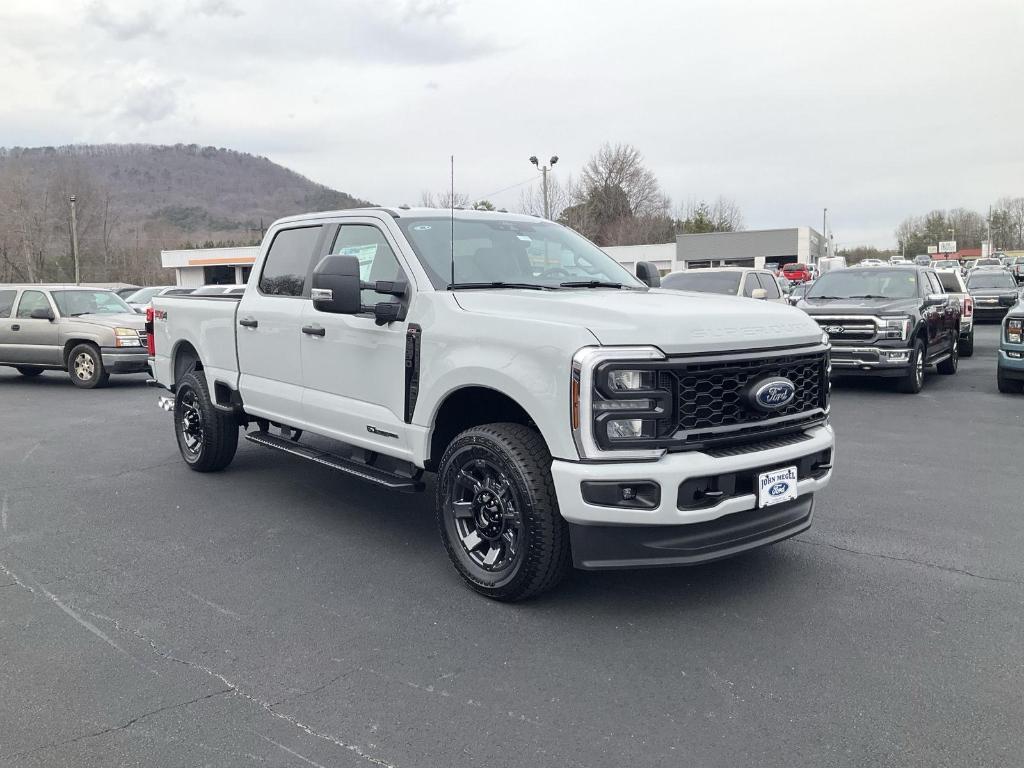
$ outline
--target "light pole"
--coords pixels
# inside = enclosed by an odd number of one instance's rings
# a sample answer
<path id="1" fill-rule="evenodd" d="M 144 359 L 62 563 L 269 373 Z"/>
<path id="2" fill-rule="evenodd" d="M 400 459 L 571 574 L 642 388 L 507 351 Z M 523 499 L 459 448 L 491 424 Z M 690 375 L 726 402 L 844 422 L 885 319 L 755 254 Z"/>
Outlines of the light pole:
<path id="1" fill-rule="evenodd" d="M 75 284 L 80 285 L 80 274 L 76 212 L 76 196 L 72 194 L 69 198 L 71 217 L 71 225 L 72 243 L 75 273 Z"/>
<path id="2" fill-rule="evenodd" d="M 826 206 L 823 210 L 823 224 L 822 235 L 824 250 L 826 258 L 829 254 L 828 242 L 827 227 L 827 217 L 828 209 Z"/>
<path id="3" fill-rule="evenodd" d="M 541 171 L 542 175 L 543 200 L 544 208 L 544 213 L 545 219 L 550 219 L 550 211 L 548 191 L 548 185 L 547 176 L 552 167 L 557 163 L 559 159 L 557 155 L 552 155 L 549 161 L 549 165 L 545 166 L 540 166 L 537 156 L 531 156 L 528 160 Z"/>

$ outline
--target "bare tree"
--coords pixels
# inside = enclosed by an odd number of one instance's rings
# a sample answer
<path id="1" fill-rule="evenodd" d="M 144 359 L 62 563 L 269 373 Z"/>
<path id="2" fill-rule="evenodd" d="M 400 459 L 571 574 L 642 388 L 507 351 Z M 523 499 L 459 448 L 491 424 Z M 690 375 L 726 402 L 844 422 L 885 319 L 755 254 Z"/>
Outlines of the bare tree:
<path id="1" fill-rule="evenodd" d="M 584 165 L 579 190 L 580 195 L 590 202 L 606 206 L 606 214 L 610 220 L 623 215 L 650 216 L 665 213 L 668 202 L 653 173 L 644 165 L 641 153 L 633 145 L 605 143 Z M 621 207 L 620 194 L 624 195 L 625 211 Z"/>
<path id="2" fill-rule="evenodd" d="M 422 207 L 435 208 L 468 208 L 470 205 L 470 199 L 468 195 L 457 191 L 454 194 L 450 191 L 444 191 L 439 193 L 435 193 L 428 191 L 421 192 L 420 204 Z"/>
<path id="3" fill-rule="evenodd" d="M 548 174 L 548 200 L 552 220 L 559 220 L 567 208 L 573 204 L 576 196 L 575 186 L 571 175 L 562 180 L 552 172 Z M 523 213 L 541 217 L 545 215 L 542 182 L 538 177 L 536 182 L 521 191 L 518 206 L 518 210 Z"/>

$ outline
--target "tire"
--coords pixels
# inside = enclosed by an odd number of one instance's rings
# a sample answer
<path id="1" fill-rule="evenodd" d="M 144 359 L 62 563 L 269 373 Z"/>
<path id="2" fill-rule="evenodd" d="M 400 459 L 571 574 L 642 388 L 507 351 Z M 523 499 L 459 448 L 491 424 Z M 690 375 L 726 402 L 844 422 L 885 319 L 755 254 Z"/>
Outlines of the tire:
<path id="1" fill-rule="evenodd" d="M 951 348 L 950 357 L 940 363 L 936 366 L 938 373 L 944 375 L 952 375 L 956 373 L 958 368 L 959 352 L 959 342 L 953 344 Z"/>
<path id="2" fill-rule="evenodd" d="M 104 369 L 101 356 L 97 348 L 91 344 L 82 343 L 76 346 L 71 351 L 67 360 L 67 370 L 72 383 L 81 388 L 90 389 L 102 387 L 106 385 L 109 379 L 109 373 Z"/>
<path id="3" fill-rule="evenodd" d="M 552 459 L 538 431 L 520 424 L 500 423 L 471 428 L 457 435 L 444 453 L 439 467 L 435 512 L 441 538 L 454 567 L 473 590 L 492 599 L 509 602 L 531 598 L 554 587 L 569 569 L 571 560 L 568 527 L 560 514 L 550 470 Z"/>
<path id="4" fill-rule="evenodd" d="M 1006 394 L 1017 394 L 1021 393 L 1024 386 L 1021 381 L 1010 378 L 1004 375 L 1002 371 L 997 368 L 997 380 L 998 392 Z"/>
<path id="5" fill-rule="evenodd" d="M 958 344 L 960 356 L 965 358 L 973 356 L 974 350 L 974 330 L 973 326 L 969 334 L 965 339 L 961 339 Z"/>
<path id="6" fill-rule="evenodd" d="M 905 376 L 897 380 L 897 390 L 902 393 L 911 394 L 919 393 L 923 387 L 924 371 L 925 343 L 920 339 L 915 339 L 908 372 Z"/>
<path id="7" fill-rule="evenodd" d="M 23 377 L 30 378 L 35 377 L 43 373 L 44 369 L 30 366 L 17 366 L 16 369 Z"/>
<path id="8" fill-rule="evenodd" d="M 200 472 L 220 471 L 230 464 L 237 450 L 239 426 L 233 415 L 223 412 L 215 407 L 209 393 L 206 380 L 202 373 L 193 370 L 183 375 L 177 384 L 173 411 L 175 432 L 182 458 L 191 469 Z"/>

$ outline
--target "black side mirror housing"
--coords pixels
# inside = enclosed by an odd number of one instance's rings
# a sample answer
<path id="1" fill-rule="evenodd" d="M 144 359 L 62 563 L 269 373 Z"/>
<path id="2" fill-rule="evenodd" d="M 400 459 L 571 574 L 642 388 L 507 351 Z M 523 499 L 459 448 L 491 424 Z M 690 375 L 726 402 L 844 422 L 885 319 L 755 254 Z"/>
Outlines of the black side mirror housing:
<path id="1" fill-rule="evenodd" d="M 1018 294 L 1014 293 L 1009 293 L 1000 295 L 999 300 L 999 305 L 1006 307 L 1010 307 L 1014 306 L 1017 302 L 1018 298 Z"/>
<path id="2" fill-rule="evenodd" d="M 358 257 L 349 255 L 327 255 L 318 263 L 313 272 L 311 296 L 314 306 L 318 311 L 339 314 L 358 314 L 362 309 L 360 293 L 361 289 L 360 268 Z"/>
<path id="3" fill-rule="evenodd" d="M 48 308 L 40 308 L 32 310 L 30 314 L 31 319 L 54 321 L 55 317 L 52 309 L 47 307 Z"/>
<path id="4" fill-rule="evenodd" d="M 645 261 L 641 261 L 636 263 L 635 269 L 637 278 L 639 279 L 649 287 L 654 288 L 660 287 L 661 283 L 660 272 L 653 263 Z"/>

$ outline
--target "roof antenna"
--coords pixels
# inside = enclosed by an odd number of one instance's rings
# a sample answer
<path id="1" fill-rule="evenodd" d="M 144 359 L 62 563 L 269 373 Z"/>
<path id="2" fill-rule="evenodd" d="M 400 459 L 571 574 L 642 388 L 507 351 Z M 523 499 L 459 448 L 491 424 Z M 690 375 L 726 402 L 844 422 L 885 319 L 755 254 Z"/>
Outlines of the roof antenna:
<path id="1" fill-rule="evenodd" d="M 454 155 L 450 155 L 450 204 L 451 238 L 451 283 L 448 289 L 453 289 L 455 284 L 455 267 L 454 244 L 454 204 L 455 200 L 454 185 Z"/>

